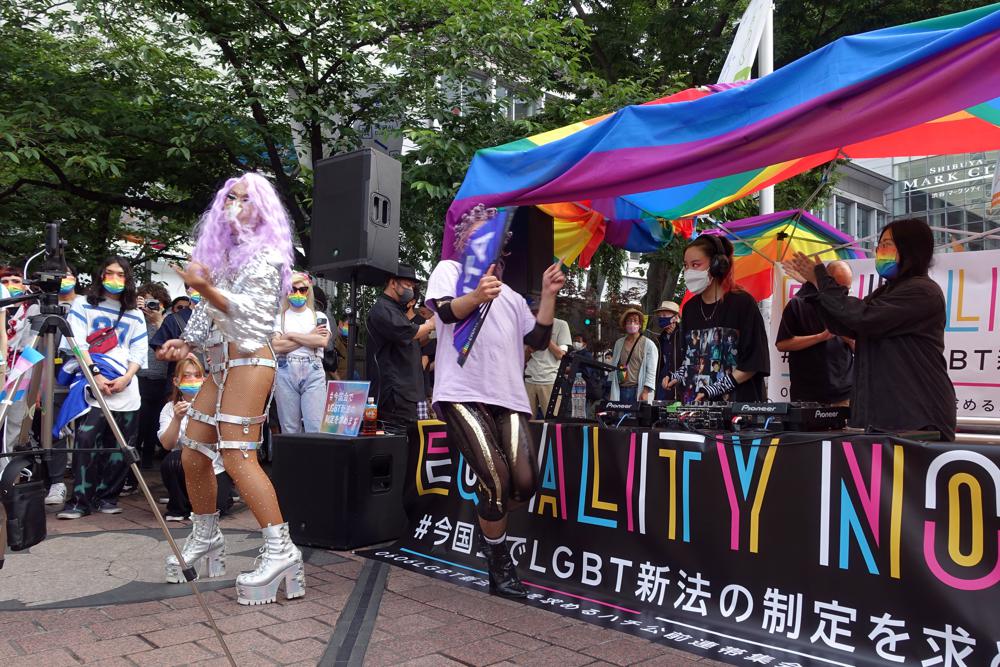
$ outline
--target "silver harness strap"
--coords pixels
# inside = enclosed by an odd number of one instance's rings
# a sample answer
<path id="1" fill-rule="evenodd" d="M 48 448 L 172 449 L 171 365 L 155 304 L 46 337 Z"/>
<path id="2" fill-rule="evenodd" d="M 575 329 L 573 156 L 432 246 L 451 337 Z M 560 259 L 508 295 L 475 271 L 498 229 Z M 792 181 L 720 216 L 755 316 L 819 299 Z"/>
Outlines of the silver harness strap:
<path id="1" fill-rule="evenodd" d="M 178 442 L 184 447 L 197 451 L 201 453 L 210 459 L 214 460 L 216 456 L 216 444 L 212 443 L 205 443 L 193 439 L 182 433 L 178 438 Z"/>
<path id="2" fill-rule="evenodd" d="M 215 418 L 217 422 L 216 427 L 219 436 L 218 449 L 237 449 L 242 451 L 244 459 L 249 458 L 249 451 L 256 450 L 263 441 L 264 431 L 263 426 L 256 442 L 223 440 L 221 432 L 218 427 L 218 423 L 231 423 L 243 426 L 243 433 L 248 435 L 250 425 L 263 424 L 266 420 L 274 394 L 274 382 L 272 382 L 264 409 L 263 414 L 255 417 L 246 417 L 226 414 L 221 412 L 222 400 L 230 368 L 245 366 L 255 366 L 277 368 L 277 360 L 258 357 L 251 357 L 230 359 L 228 345 L 224 342 L 221 346 L 223 359 L 221 363 L 209 364 L 210 372 L 214 375 L 221 372 L 222 376 L 221 382 L 217 382 L 218 387 Z M 269 340 L 265 344 L 274 358 L 275 355 Z"/>
<path id="3" fill-rule="evenodd" d="M 209 415 L 191 407 L 188 411 L 187 415 L 189 419 L 203 423 L 212 426 L 216 426 L 217 422 L 216 417 Z"/>

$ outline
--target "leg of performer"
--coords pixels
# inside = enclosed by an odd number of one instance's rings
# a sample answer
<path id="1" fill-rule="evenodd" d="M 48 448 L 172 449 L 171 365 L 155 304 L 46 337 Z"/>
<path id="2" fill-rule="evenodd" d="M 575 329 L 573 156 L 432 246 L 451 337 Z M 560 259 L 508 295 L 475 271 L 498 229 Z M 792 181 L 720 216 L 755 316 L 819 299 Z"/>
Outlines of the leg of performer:
<path id="1" fill-rule="evenodd" d="M 480 546 L 487 560 L 491 592 L 508 597 L 525 597 L 527 593 L 517 576 L 506 542 L 507 506 L 511 483 L 511 472 L 499 442 L 497 425 L 488 408 L 480 405 L 440 402 L 436 404 L 449 426 L 449 436 L 477 475 L 480 500 L 477 508 L 482 539 Z"/>
<path id="2" fill-rule="evenodd" d="M 187 565 L 200 570 L 203 563 L 208 577 L 225 575 L 225 543 L 215 505 L 216 481 L 211 458 L 217 447 L 217 434 L 214 419 L 216 408 L 218 387 L 210 375 L 202 385 L 189 411 L 186 429 L 179 442 L 183 448 L 181 458 L 188 496 L 192 505 L 192 530 L 183 547 L 182 554 Z M 182 583 L 186 581 L 176 558 L 171 554 L 166 559 L 166 580 L 171 583 Z"/>
<path id="3" fill-rule="evenodd" d="M 304 569 L 301 552 L 291 541 L 288 525 L 284 522 L 273 486 L 258 463 L 256 450 L 262 435 L 262 423 L 232 423 L 241 418 L 256 419 L 264 415 L 268 405 L 276 369 L 265 366 L 244 366 L 232 366 L 228 371 L 217 413 L 220 446 L 226 471 L 231 476 L 239 491 L 261 526 L 264 542 L 257 568 L 252 572 L 241 574 L 237 579 L 238 602 L 247 606 L 275 602 L 279 586 L 284 582 L 286 597 L 290 599 L 305 596 Z M 264 349 L 256 356 L 272 358 L 269 350 Z M 230 391 L 230 387 L 238 387 L 239 391 Z"/>
<path id="4" fill-rule="evenodd" d="M 511 483 L 509 488 L 508 513 L 526 505 L 537 490 L 537 473 L 538 469 L 535 450 L 531 442 L 526 415 L 501 408 L 494 411 L 493 417 L 499 431 L 499 442 L 510 469 Z"/>

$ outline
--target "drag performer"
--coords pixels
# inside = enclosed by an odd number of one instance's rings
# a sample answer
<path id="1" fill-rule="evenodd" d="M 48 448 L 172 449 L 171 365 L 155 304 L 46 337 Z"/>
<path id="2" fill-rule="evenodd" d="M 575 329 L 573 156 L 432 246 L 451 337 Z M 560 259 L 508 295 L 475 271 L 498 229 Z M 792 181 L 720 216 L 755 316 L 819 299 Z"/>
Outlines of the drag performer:
<path id="1" fill-rule="evenodd" d="M 224 574 L 224 541 L 216 509 L 217 487 L 212 462 L 215 451 L 221 452 L 223 465 L 262 528 L 264 543 L 254 571 L 239 575 L 236 582 L 239 604 L 250 605 L 273 603 L 283 580 L 287 599 L 304 596 L 305 586 L 301 553 L 292 542 L 272 484 L 260 466 L 256 454 L 273 392 L 276 362 L 269 340 L 280 303 L 291 285 L 292 243 L 288 216 L 271 184 L 260 175 L 249 173 L 226 182 L 199 223 L 191 262 L 185 270 L 175 269 L 187 285 L 202 295 L 180 339 L 165 342 L 159 354 L 171 362 L 184 359 L 194 348 L 204 352 L 211 381 L 204 382 L 188 411 L 188 424 L 180 439 L 186 486 L 192 505 L 192 531 L 183 548 L 184 559 L 193 567 L 206 560 L 208 577 Z M 166 558 L 166 581 L 177 583 L 185 581 L 175 557 Z"/>
<path id="2" fill-rule="evenodd" d="M 535 350 L 546 349 L 551 336 L 556 295 L 566 280 L 557 262 L 544 272 L 540 308 L 536 319 L 523 297 L 502 282 L 496 266 L 491 266 L 474 291 L 456 298 L 457 286 L 463 268 L 457 260 L 444 260 L 435 267 L 428 284 L 427 305 L 436 313 L 438 338 L 433 404 L 436 411 L 449 425 L 449 435 L 478 477 L 478 509 L 482 549 L 488 563 L 490 592 L 509 597 L 525 597 L 527 593 L 517 576 L 506 542 L 507 512 L 527 502 L 536 491 L 537 462 L 528 429 L 529 404 L 523 377 L 524 344 Z M 473 314 L 482 303 L 493 303 L 464 366 L 459 366 L 453 340 L 455 324 Z M 485 209 L 481 204 L 465 215 L 456 229 L 456 249 L 460 256 L 473 231 L 498 213 L 495 209 Z"/>

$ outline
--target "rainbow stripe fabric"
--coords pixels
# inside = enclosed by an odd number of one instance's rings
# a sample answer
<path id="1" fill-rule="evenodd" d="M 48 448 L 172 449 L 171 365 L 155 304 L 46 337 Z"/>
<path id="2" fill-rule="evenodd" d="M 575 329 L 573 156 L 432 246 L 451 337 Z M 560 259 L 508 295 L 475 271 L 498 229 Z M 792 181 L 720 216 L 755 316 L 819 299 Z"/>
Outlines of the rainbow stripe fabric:
<path id="1" fill-rule="evenodd" d="M 489 206 L 538 205 L 556 218 L 556 255 L 571 262 L 577 255 L 585 261 L 601 241 L 639 253 L 655 250 L 673 238 L 672 220 L 701 214 L 843 155 L 854 158 L 956 153 L 1000 149 L 1000 3 L 977 9 L 840 39 L 756 81 L 696 89 L 476 153 L 446 220 L 442 257 L 453 259 L 453 227 L 463 213 L 479 202 Z"/>
<path id="2" fill-rule="evenodd" d="M 826 262 L 838 259 L 856 259 L 865 257 L 865 253 L 855 242 L 853 238 L 803 210 L 788 210 L 731 222 L 723 223 L 725 230 L 714 228 L 702 233 L 723 235 L 734 243 L 734 275 L 736 282 L 749 292 L 759 301 L 772 295 L 773 264 L 793 256 L 797 252 L 816 257 Z"/>

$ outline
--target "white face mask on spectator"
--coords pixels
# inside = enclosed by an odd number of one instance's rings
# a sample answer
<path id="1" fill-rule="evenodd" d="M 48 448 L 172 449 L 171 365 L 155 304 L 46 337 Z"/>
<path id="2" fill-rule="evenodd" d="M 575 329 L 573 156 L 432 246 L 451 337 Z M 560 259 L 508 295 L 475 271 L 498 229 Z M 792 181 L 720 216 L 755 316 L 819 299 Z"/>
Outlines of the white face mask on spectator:
<path id="1" fill-rule="evenodd" d="M 583 349 L 584 346 L 582 342 L 577 341 L 573 343 L 573 348 L 578 351 Z"/>

